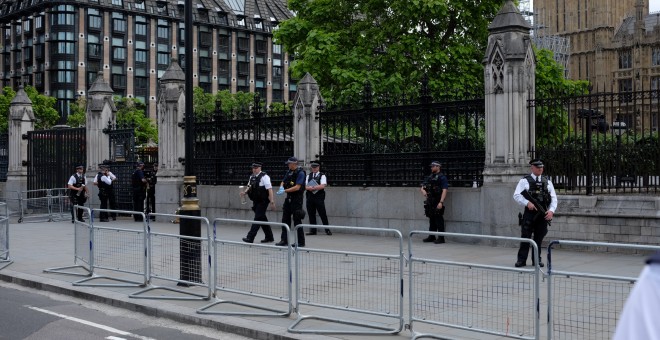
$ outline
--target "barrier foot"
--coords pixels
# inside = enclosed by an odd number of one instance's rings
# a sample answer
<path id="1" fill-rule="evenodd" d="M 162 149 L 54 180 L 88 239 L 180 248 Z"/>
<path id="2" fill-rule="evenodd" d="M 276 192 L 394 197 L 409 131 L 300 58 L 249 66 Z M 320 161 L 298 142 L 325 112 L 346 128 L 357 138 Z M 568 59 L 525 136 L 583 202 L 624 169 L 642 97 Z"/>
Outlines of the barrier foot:
<path id="1" fill-rule="evenodd" d="M 153 286 L 136 292 L 129 295 L 129 298 L 144 299 L 150 299 L 173 300 L 210 300 L 210 294 L 201 294 L 189 292 L 182 290 L 174 288 L 161 286 Z M 151 295 L 145 296 L 139 295 L 153 290 L 164 290 L 168 291 L 182 294 L 188 296 L 180 296 L 158 295 Z"/>
<path id="2" fill-rule="evenodd" d="M 365 324 L 347 320 L 327 318 L 316 316 L 301 316 L 288 328 L 288 332 L 302 334 L 308 333 L 311 334 L 368 334 L 372 335 L 379 334 L 397 334 L 402 330 L 402 326 L 396 329 L 389 327 Z M 353 326 L 367 328 L 373 330 L 348 330 L 326 329 L 295 329 L 296 326 L 305 320 L 316 320 Z"/>
<path id="3" fill-rule="evenodd" d="M 74 266 L 57 267 L 45 269 L 43 271 L 44 273 L 61 274 L 67 275 L 82 276 L 91 276 L 92 272 L 87 268 L 83 266 L 79 265 L 72 265 Z M 85 273 L 84 273 L 69 271 L 67 270 L 74 269 L 79 268 L 85 271 Z"/>
<path id="4" fill-rule="evenodd" d="M 285 311 L 274 309 L 269 308 L 258 305 L 251 304 L 233 301 L 223 300 L 218 300 L 200 308 L 197 311 L 198 314 L 216 315 L 223 315 L 256 316 L 270 316 L 287 317 L 291 314 L 291 310 Z M 215 306 L 223 303 L 258 309 L 266 312 L 241 312 L 219 311 L 209 311 L 209 309 Z"/>
<path id="5" fill-rule="evenodd" d="M 12 264 L 14 262 L 11 260 L 8 260 L 4 261 L 0 261 L 0 270 L 1 270 L 8 266 Z"/>
<path id="6" fill-rule="evenodd" d="M 447 337 L 434 334 L 420 333 L 413 333 L 413 338 L 412 336 L 411 340 L 421 339 L 425 339 L 429 338 L 430 339 L 449 340 L 458 340 L 455 338 L 451 337 Z"/>
<path id="7" fill-rule="evenodd" d="M 103 287 L 143 287 L 147 284 L 144 281 L 142 282 L 125 279 L 109 277 L 107 276 L 95 276 L 73 282 L 72 284 L 75 286 Z M 116 281 L 119 283 L 91 283 L 88 281 L 95 280 L 99 280 L 102 279 L 114 281 Z"/>

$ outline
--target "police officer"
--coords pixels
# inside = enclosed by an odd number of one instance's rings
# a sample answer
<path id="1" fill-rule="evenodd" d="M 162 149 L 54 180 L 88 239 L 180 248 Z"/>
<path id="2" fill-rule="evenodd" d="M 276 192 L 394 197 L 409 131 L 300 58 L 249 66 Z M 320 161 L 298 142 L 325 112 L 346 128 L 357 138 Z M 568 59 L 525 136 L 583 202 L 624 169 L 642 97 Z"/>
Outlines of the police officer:
<path id="1" fill-rule="evenodd" d="M 157 183 L 158 162 L 154 162 L 153 165 L 153 170 L 150 174 L 147 179 L 147 194 L 146 198 L 147 202 L 147 213 L 156 213 L 155 205 L 155 187 Z M 155 220 L 155 216 L 151 216 L 151 221 Z"/>
<path id="2" fill-rule="evenodd" d="M 306 206 L 310 224 L 317 224 L 316 217 L 317 210 L 323 224 L 324 225 L 329 225 L 324 200 L 325 202 L 325 191 L 324 189 L 327 185 L 327 177 L 324 173 L 320 172 L 320 163 L 317 161 L 310 162 L 311 172 L 307 177 L 306 194 Z M 307 235 L 316 235 L 317 231 L 316 228 L 311 228 Z M 332 235 L 331 230 L 326 228 L 324 232 L 328 235 Z"/>
<path id="3" fill-rule="evenodd" d="M 267 173 L 262 171 L 262 163 L 255 161 L 252 165 L 252 174 L 249 179 L 246 191 L 240 192 L 241 196 L 247 195 L 252 200 L 253 204 L 252 209 L 255 214 L 254 221 L 268 222 L 266 212 L 269 205 L 274 211 L 275 205 L 271 181 Z M 274 238 L 272 230 L 269 225 L 254 223 L 245 238 L 241 239 L 245 242 L 252 244 L 261 226 L 266 237 L 260 243 L 267 243 L 274 242 Z"/>
<path id="4" fill-rule="evenodd" d="M 88 189 L 86 186 L 86 180 L 84 176 L 84 167 L 85 166 L 81 165 L 76 166 L 76 172 L 69 179 L 67 186 L 69 190 L 70 199 L 72 207 L 71 212 L 72 223 L 74 223 L 74 210 L 73 206 L 76 205 L 83 206 L 87 199 L 88 193 Z M 77 209 L 76 214 L 78 221 L 84 222 L 82 209 Z"/>
<path id="5" fill-rule="evenodd" d="M 547 177 L 542 175 L 544 170 L 544 163 L 539 159 L 534 159 L 529 162 L 531 169 L 531 174 L 523 177 L 518 183 L 513 195 L 513 199 L 520 205 L 525 207 L 521 222 L 521 238 L 533 239 L 539 247 L 539 267 L 545 266 L 541 261 L 541 246 L 543 239 L 548 232 L 547 225 L 552 219 L 557 206 L 557 198 L 553 184 Z M 521 242 L 515 267 L 524 267 L 529 254 L 529 243 Z M 523 196 L 523 191 L 527 191 L 532 198 L 539 203 L 542 208 L 546 210 L 546 214 L 542 215 L 534 204 Z M 536 262 L 532 257 L 532 265 Z"/>
<path id="6" fill-rule="evenodd" d="M 305 213 L 303 209 L 303 194 L 305 190 L 305 171 L 298 166 L 298 159 L 295 157 L 291 157 L 285 162 L 289 169 L 286 173 L 277 193 L 278 195 L 287 194 L 283 207 L 282 223 L 286 224 L 292 229 L 297 225 L 302 223 Z M 305 247 L 305 237 L 303 229 L 297 229 L 298 247 Z M 288 245 L 288 239 L 286 229 L 282 227 L 281 240 L 275 245 L 284 246 Z M 293 216 L 293 228 L 291 225 L 291 220 Z"/>
<path id="7" fill-rule="evenodd" d="M 613 338 L 613 340 L 646 339 L 651 340 L 660 340 L 660 322 L 658 322 L 657 316 L 660 311 L 660 252 L 658 252 L 646 260 L 646 266 L 643 270 L 630 293 L 621 313 Z"/>
<path id="8" fill-rule="evenodd" d="M 448 187 L 448 180 L 446 176 L 441 173 L 441 164 L 438 160 L 430 163 L 431 173 L 424 181 L 420 190 L 422 194 L 426 199 L 425 204 L 425 214 L 429 219 L 429 231 L 434 232 L 445 232 L 445 225 L 443 216 L 445 209 L 445 203 Z M 430 235 L 422 241 L 425 242 L 433 242 L 437 244 L 445 243 L 444 236 L 440 236 L 436 239 L 435 235 Z"/>
<path id="9" fill-rule="evenodd" d="M 133 203 L 133 211 L 144 213 L 144 202 L 146 195 L 146 188 L 147 180 L 144 175 L 144 163 L 140 161 L 137 164 L 137 169 L 133 172 L 132 177 Z M 139 222 L 143 221 L 142 216 L 134 213 L 134 221 Z"/>
<path id="10" fill-rule="evenodd" d="M 100 172 L 95 177 L 93 182 L 99 189 L 98 195 L 101 203 L 100 208 L 103 209 L 109 209 L 116 210 L 116 202 L 114 193 L 113 182 L 118 178 L 113 173 L 109 171 L 108 165 L 104 164 L 99 164 Z M 108 213 L 103 211 L 104 212 L 100 212 L 100 222 L 108 222 Z M 116 213 L 111 213 L 112 220 L 116 220 Z"/>

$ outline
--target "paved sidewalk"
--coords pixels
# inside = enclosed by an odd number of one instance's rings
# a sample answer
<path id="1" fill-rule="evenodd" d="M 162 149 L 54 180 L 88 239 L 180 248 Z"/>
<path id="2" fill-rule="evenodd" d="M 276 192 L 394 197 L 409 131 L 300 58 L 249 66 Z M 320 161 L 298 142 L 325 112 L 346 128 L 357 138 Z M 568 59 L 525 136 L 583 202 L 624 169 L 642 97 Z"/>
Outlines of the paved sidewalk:
<path id="1" fill-rule="evenodd" d="M 367 336 L 351 335 L 295 334 L 287 332 L 287 328 L 297 319 L 298 315 L 294 313 L 288 317 L 259 316 L 226 316 L 197 314 L 196 310 L 210 302 L 199 301 L 140 299 L 129 298 L 129 294 L 136 292 L 141 288 L 72 286 L 72 282 L 79 280 L 83 277 L 42 272 L 47 268 L 72 265 L 74 260 L 74 228 L 70 221 L 53 222 L 17 223 L 13 218 L 10 227 L 10 255 L 14 263 L 0 271 L 0 280 L 11 283 L 108 304 L 158 317 L 168 318 L 181 322 L 208 327 L 249 337 L 261 339 L 362 339 Z M 442 245 L 426 244 L 416 237 L 413 242 L 418 257 L 481 264 L 487 266 L 513 267 L 517 249 L 512 247 L 500 247 L 452 242 L 450 237 L 448 243 Z M 579 272 L 584 271 L 616 276 L 637 277 L 643 266 L 644 255 L 628 255 L 619 253 L 558 251 L 553 254 L 553 261 L 561 266 L 560 270 Z M 321 233 L 316 236 L 307 236 L 306 249 L 315 248 L 342 249 L 367 253 L 391 253 L 398 243 L 391 237 L 360 235 L 335 231 L 331 237 Z M 423 329 L 449 338 L 464 339 L 499 339 L 504 338 L 480 333 L 423 325 L 415 323 L 415 330 Z M 238 241 L 247 234 L 247 227 L 227 226 L 218 231 L 218 239 Z M 547 305 L 546 284 L 544 279 L 541 283 L 541 337 L 546 338 Z M 342 311 L 326 310 L 317 306 L 313 307 L 302 305 L 301 314 L 312 312 L 332 318 L 344 318 Z M 128 217 L 120 217 L 117 222 L 95 224 L 101 227 L 139 229 L 139 224 L 133 223 Z M 151 227 L 152 231 L 178 234 L 178 225 L 166 222 L 154 222 Z M 312 270 L 322 274 L 333 269 L 329 263 L 319 262 Z M 315 326 L 327 329 L 327 323 L 315 320 L 301 322 L 302 328 Z M 396 335 L 377 337 L 396 339 L 411 339 L 412 333 L 405 329 Z M 405 311 L 408 307 L 407 266 L 406 265 L 403 291 Z M 267 307 L 280 308 L 282 304 L 275 300 L 270 307 L 268 300 L 261 299 L 259 303 Z M 263 256 L 256 247 L 240 256 Z M 437 284 L 450 285 L 461 285 L 460 281 L 442 281 Z M 404 235 L 404 255 L 408 255 L 406 235 Z M 381 299 L 377 293 L 363 298 Z M 350 282 L 342 292 L 350 294 Z M 261 230 L 257 236 L 256 245 L 263 236 Z M 196 292 L 204 292 L 199 288 L 189 288 Z M 404 323 L 408 323 L 408 312 L 404 316 Z M 279 235 L 279 227 L 273 230 L 275 235 Z M 602 330 L 603 337 L 609 330 Z M 547 252 L 543 249 L 543 258 Z"/>

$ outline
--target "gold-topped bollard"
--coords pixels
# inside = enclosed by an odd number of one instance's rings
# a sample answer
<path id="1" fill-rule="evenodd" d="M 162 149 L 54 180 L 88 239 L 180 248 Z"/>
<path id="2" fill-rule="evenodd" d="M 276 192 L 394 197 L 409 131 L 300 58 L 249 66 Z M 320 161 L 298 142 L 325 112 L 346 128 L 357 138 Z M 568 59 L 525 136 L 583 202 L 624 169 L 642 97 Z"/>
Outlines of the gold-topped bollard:
<path id="1" fill-rule="evenodd" d="M 201 272 L 202 264 L 201 241 L 182 238 L 180 240 L 180 280 L 185 281 L 202 283 L 202 278 Z M 179 214 L 189 216 L 201 217 L 201 211 L 199 205 L 199 200 L 197 197 L 196 176 L 184 176 L 182 205 Z M 184 236 L 201 237 L 201 220 L 181 218 L 179 222 L 180 226 L 180 235 Z M 188 284 L 180 282 L 178 286 L 188 286 Z"/>

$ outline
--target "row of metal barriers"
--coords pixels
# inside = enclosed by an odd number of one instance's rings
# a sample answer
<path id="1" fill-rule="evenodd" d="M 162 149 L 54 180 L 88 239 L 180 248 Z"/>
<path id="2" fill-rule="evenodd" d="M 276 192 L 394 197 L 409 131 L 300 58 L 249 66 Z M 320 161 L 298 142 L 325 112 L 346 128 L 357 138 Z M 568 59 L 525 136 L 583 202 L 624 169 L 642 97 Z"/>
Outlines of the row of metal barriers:
<path id="1" fill-rule="evenodd" d="M 515 268 L 495 265 L 486 261 L 481 263 L 452 260 L 447 256 L 437 254 L 438 248 L 413 241 L 428 235 L 458 238 L 470 242 L 528 242 L 537 259 L 538 248 L 532 240 L 510 237 L 417 231 L 409 232 L 405 253 L 403 236 L 398 230 L 347 226 L 323 226 L 332 230 L 355 235 L 356 243 L 340 242 L 327 246 L 296 248 L 296 229 L 318 227 L 301 223 L 292 231 L 283 223 L 262 222 L 272 227 L 283 227 L 290 240 L 288 247 L 247 243 L 225 239 L 223 231 L 230 227 L 251 225 L 255 221 L 218 218 L 211 222 L 205 217 L 154 213 L 150 216 L 200 223 L 201 233 L 196 236 L 179 235 L 172 224 L 152 223 L 149 216 L 131 211 L 91 209 L 75 206 L 89 214 L 88 222 L 76 221 L 74 225 L 74 257 L 72 266 L 45 269 L 50 273 L 81 275 L 81 279 L 72 283 L 77 286 L 118 287 L 137 287 L 128 297 L 137 299 L 200 300 L 197 313 L 241 316 L 288 317 L 294 313 L 298 316 L 287 330 L 292 333 L 329 334 L 396 334 L 409 329 L 412 339 L 423 338 L 451 339 L 446 330 L 476 332 L 490 336 L 523 339 L 541 339 L 542 304 L 547 307 L 547 339 L 609 339 L 635 278 L 580 271 L 562 271 L 554 269 L 561 261 L 553 263 L 553 255 L 564 245 L 605 249 L 631 249 L 642 252 L 660 250 L 660 247 L 590 242 L 553 241 L 548 248 L 548 271 L 544 274 L 538 266 Z M 99 212 L 138 215 L 145 222 L 116 225 L 94 222 Z M 373 245 L 363 241 L 371 237 L 380 238 Z"/>
<path id="2" fill-rule="evenodd" d="M 54 188 L 50 189 L 44 189 L 20 191 L 9 191 L 5 194 L 8 216 L 14 217 L 18 217 L 18 223 L 27 222 L 59 221 L 70 218 L 71 204 L 67 188 Z"/>

